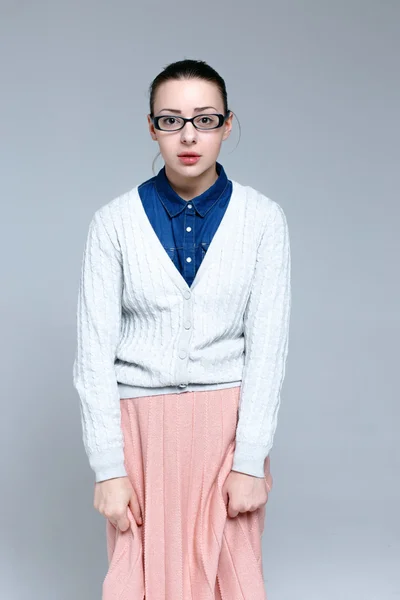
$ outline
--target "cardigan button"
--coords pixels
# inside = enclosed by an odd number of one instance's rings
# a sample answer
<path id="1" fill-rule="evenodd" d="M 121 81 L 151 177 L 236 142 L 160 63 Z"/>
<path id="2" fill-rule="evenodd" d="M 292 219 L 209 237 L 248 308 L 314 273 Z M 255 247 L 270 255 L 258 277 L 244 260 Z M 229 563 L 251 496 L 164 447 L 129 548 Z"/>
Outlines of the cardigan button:
<path id="1" fill-rule="evenodd" d="M 190 329 L 191 325 L 191 323 L 188 319 L 187 321 L 185 321 L 184 325 L 185 329 Z"/>
<path id="2" fill-rule="evenodd" d="M 185 290 L 184 289 L 183 294 L 186 299 L 188 299 L 191 297 L 191 293 L 190 290 Z"/>
<path id="3" fill-rule="evenodd" d="M 179 353 L 179 357 L 182 359 L 186 358 L 187 354 L 186 351 L 182 350 Z"/>

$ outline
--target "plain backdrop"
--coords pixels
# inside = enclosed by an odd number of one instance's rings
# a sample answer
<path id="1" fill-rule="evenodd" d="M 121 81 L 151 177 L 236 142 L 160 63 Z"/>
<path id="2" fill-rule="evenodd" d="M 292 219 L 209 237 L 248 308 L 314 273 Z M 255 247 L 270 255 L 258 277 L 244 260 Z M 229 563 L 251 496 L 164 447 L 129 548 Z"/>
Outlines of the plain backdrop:
<path id="1" fill-rule="evenodd" d="M 302 0 L 184 3 L 88 0 L 50 1 L 0 0 L 0 25 L 1 371 L 1 597 L 10 600 L 99 600 L 107 565 L 104 518 L 93 508 L 94 478 L 83 450 L 77 394 L 71 384 L 75 348 L 75 315 L 81 257 L 90 219 L 98 207 L 152 176 L 151 163 L 159 148 L 147 131 L 148 87 L 153 79 L 168 63 L 185 58 L 206 59 L 226 80 L 229 104 L 240 120 L 241 140 L 237 121 L 219 156 L 229 177 L 257 189 L 281 204 L 287 217 L 291 237 L 293 298 L 288 362 L 271 462 L 274 486 L 268 501 L 264 546 L 264 573 L 269 600 L 391 600 L 400 596 L 399 371 L 399 209 L 400 3 L 395 0 Z M 159 157 L 156 172 L 164 165 Z"/>

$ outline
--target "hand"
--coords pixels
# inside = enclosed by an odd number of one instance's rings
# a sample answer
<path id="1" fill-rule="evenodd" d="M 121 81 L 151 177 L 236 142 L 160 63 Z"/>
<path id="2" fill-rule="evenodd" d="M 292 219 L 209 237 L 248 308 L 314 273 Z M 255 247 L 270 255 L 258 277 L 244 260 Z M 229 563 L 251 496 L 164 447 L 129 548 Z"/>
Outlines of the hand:
<path id="1" fill-rule="evenodd" d="M 142 518 L 137 495 L 132 486 L 128 477 L 124 476 L 98 482 L 95 483 L 94 502 L 94 507 L 104 516 L 111 521 L 111 523 L 121 531 L 125 531 L 129 528 L 130 524 L 127 514 L 127 507 L 129 506 L 138 526 L 142 524 Z"/>
<path id="2" fill-rule="evenodd" d="M 231 471 L 225 481 L 222 490 L 223 495 L 227 508 L 228 516 L 235 517 L 241 512 L 254 511 L 266 503 L 268 499 L 268 493 L 271 489 L 264 478 L 257 477 L 239 472 Z"/>

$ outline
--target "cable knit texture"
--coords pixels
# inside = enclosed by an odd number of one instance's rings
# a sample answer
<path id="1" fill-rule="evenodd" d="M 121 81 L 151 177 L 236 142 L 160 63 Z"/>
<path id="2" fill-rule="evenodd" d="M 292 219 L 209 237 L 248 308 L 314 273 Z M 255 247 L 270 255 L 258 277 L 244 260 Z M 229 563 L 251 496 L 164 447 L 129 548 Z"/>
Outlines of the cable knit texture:
<path id="1" fill-rule="evenodd" d="M 227 209 L 190 287 L 164 250 L 147 217 L 136 187 L 97 209 L 91 220 L 83 254 L 77 308 L 77 344 L 73 370 L 73 383 L 79 394 L 84 447 L 97 481 L 125 475 L 119 385 L 126 384 L 156 392 L 162 387 L 179 386 L 183 393 L 191 384 L 208 385 L 241 381 L 236 442 L 232 470 L 264 478 L 264 462 L 273 446 L 288 348 L 291 300 L 290 279 L 290 246 L 286 217 L 280 205 L 253 188 L 233 181 L 232 195 Z"/>

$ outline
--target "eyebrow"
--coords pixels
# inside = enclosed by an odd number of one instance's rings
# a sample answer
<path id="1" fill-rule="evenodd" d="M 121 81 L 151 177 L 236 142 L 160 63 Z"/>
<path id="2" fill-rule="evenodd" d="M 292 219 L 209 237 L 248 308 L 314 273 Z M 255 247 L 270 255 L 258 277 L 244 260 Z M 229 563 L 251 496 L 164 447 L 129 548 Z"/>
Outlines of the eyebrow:
<path id="1" fill-rule="evenodd" d="M 194 112 L 199 112 L 210 108 L 216 110 L 217 112 L 217 109 L 215 107 L 211 106 L 206 106 L 204 107 L 198 107 L 194 109 Z M 178 109 L 168 108 L 164 108 L 159 111 L 160 112 L 165 111 L 169 111 L 173 113 L 177 113 L 181 114 L 182 112 L 182 111 Z"/>

